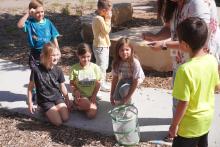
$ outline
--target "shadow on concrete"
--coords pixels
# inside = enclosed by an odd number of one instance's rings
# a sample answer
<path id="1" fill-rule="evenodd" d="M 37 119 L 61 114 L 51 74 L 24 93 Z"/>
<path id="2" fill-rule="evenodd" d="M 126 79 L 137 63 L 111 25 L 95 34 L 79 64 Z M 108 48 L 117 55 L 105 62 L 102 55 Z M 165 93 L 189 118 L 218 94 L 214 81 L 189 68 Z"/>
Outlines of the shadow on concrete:
<path id="1" fill-rule="evenodd" d="M 0 91 L 0 101 L 14 102 L 17 101 L 25 101 L 26 99 L 26 95 L 22 94 L 19 94 L 13 93 L 9 91 Z"/>
<path id="2" fill-rule="evenodd" d="M 139 122 L 139 126 L 144 126 L 155 125 L 153 126 L 160 125 L 170 125 L 171 121 L 171 118 L 139 118 L 138 121 Z"/>

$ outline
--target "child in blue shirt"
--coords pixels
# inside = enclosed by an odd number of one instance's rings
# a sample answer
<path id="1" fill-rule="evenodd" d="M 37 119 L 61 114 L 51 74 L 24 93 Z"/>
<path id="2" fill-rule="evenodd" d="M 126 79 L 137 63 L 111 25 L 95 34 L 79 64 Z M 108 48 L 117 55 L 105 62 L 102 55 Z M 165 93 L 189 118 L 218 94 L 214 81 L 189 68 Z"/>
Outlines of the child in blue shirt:
<path id="1" fill-rule="evenodd" d="M 22 28 L 27 34 L 28 43 L 30 48 L 29 63 L 30 68 L 32 69 L 34 67 L 39 64 L 40 56 L 43 45 L 49 42 L 53 42 L 58 49 L 59 47 L 57 39 L 59 35 L 58 31 L 50 20 L 44 17 L 44 13 L 43 2 L 39 0 L 31 0 L 30 4 L 29 5 L 29 9 L 25 15 L 19 20 L 17 24 L 18 28 Z M 33 74 L 31 71 L 31 74 L 30 79 L 33 80 Z"/>

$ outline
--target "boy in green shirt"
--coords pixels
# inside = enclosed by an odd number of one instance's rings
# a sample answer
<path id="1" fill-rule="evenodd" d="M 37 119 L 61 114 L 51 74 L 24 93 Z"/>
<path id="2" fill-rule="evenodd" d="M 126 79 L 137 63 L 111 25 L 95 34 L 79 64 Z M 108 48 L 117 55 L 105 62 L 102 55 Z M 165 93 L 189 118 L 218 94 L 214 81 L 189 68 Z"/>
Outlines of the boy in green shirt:
<path id="1" fill-rule="evenodd" d="M 206 42 L 208 35 L 208 31 L 206 23 L 201 19 L 196 17 L 192 17 L 185 20 L 178 25 L 177 32 L 179 39 L 181 48 L 190 54 L 190 60 L 178 68 L 175 80 L 173 91 L 173 95 L 178 101 L 176 112 L 173 119 L 170 127 L 169 132 L 170 137 L 175 137 L 173 143 L 173 147 L 208 147 L 208 133 L 213 119 L 214 109 L 214 91 L 220 89 L 220 82 L 218 72 L 218 64 L 215 58 L 211 55 L 206 53 L 206 49 L 203 48 Z"/>

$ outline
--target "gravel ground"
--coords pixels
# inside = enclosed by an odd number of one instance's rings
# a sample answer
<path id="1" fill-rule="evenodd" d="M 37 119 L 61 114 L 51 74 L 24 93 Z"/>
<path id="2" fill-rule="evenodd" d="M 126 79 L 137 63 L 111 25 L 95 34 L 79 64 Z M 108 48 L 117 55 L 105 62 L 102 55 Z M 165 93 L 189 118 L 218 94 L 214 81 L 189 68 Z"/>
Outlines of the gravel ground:
<path id="1" fill-rule="evenodd" d="M 10 112 L 4 109 L 0 109 L 0 146 L 10 147 L 13 146 L 30 147 L 41 146 L 39 147 L 48 146 L 46 147 L 55 146 L 118 146 L 113 136 L 110 137 L 101 135 L 102 134 L 62 126 L 57 128 L 45 122 L 41 122 L 39 121 L 20 114 Z M 19 19 L 23 15 L 25 11 L 24 7 L 27 2 L 26 0 L 1 0 L 0 13 L 0 58 L 8 60 L 20 64 L 27 65 L 28 58 L 27 54 L 29 49 L 28 48 L 25 35 L 22 31 L 17 29 L 16 24 Z M 76 6 L 71 5 L 71 0 L 60 1 L 53 1 L 45 0 L 47 10 L 46 14 L 55 24 L 62 36 L 59 39 L 62 55 L 62 59 L 60 65 L 65 73 L 68 74 L 70 66 L 77 61 L 74 51 L 75 47 L 81 42 L 80 33 L 80 24 L 79 17 L 75 13 Z M 171 89 L 171 72 L 167 72 L 145 71 L 146 77 L 142 87 L 149 87 Z M 118 26 L 118 31 L 122 28 L 128 28 L 146 25 L 158 25 L 161 23 L 156 20 L 155 10 L 150 12 L 141 11 L 135 12 L 134 10 L 133 20 L 127 23 L 122 26 Z M 156 0 L 151 1 L 147 0 L 135 0 L 135 2 L 140 2 L 145 5 L 151 6 L 155 6 Z M 70 14 L 66 15 L 62 13 L 62 8 L 66 8 L 67 4 L 71 7 L 68 8 Z M 141 142 L 139 146 L 153 147 L 154 146 L 144 142 Z M 110 74 L 108 74 L 109 82 L 111 79 Z"/>

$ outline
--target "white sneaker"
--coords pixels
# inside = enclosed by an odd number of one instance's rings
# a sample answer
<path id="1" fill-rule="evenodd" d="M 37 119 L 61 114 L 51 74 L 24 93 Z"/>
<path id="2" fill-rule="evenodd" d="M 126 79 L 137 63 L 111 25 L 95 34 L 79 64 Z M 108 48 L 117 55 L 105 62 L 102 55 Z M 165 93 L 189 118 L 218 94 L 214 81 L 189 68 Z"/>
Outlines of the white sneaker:
<path id="1" fill-rule="evenodd" d="M 110 92 L 110 86 L 106 84 L 108 83 L 102 83 L 104 84 L 101 84 L 100 90 L 106 92 Z"/>

